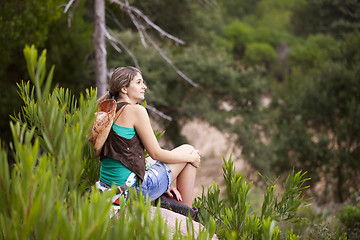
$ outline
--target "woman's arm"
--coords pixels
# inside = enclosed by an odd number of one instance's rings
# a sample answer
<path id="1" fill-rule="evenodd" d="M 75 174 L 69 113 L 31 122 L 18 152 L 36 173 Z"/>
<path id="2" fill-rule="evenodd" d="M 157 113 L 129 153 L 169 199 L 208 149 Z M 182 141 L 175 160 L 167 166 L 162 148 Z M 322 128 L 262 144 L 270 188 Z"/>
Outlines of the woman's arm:
<path id="1" fill-rule="evenodd" d="M 151 126 L 149 117 L 147 112 L 145 108 L 139 105 L 134 105 L 130 108 L 132 108 L 132 113 L 134 121 L 133 123 L 136 130 L 145 148 L 151 157 L 156 160 L 167 163 L 175 163 L 188 162 L 197 167 L 199 166 L 200 162 L 200 157 L 198 151 L 194 149 L 191 153 L 181 152 L 177 151 L 177 152 L 165 150 L 161 148 L 158 142 Z"/>

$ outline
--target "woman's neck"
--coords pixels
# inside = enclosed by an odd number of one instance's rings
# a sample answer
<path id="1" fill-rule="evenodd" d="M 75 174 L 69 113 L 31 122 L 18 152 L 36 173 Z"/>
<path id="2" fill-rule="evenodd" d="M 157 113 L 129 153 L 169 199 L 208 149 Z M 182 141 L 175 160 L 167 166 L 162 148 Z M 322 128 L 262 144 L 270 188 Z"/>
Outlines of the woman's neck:
<path id="1" fill-rule="evenodd" d="M 125 98 L 124 97 L 116 99 L 117 102 L 127 102 L 131 104 L 137 104 L 135 103 L 137 102 L 134 103 L 133 100 L 132 102 L 130 98 Z"/>

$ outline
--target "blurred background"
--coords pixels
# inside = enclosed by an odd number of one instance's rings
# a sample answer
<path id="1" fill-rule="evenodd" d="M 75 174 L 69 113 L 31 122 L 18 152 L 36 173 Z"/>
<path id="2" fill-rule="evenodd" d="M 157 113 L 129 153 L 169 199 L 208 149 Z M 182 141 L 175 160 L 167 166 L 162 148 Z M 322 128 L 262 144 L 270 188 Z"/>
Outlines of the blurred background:
<path id="1" fill-rule="evenodd" d="M 160 145 L 170 148 L 186 142 L 193 144 L 202 152 L 202 165 L 199 172 L 195 196 L 201 195 L 201 185 L 207 188 L 214 181 L 221 185 L 222 173 L 222 157 L 229 158 L 231 154 L 239 173 L 260 188 L 263 183 L 256 172 L 280 181 L 292 170 L 308 172 L 310 188 L 303 194 L 312 197 L 311 205 L 303 213 L 313 225 L 333 228 L 341 224 L 348 224 L 349 233 L 359 231 L 360 215 L 359 196 L 360 150 L 360 1 L 356 0 L 177 0 L 150 1 L 130 0 L 124 2 L 139 10 L 155 24 L 168 33 L 184 41 L 180 44 L 166 37 L 143 22 L 144 31 L 154 42 L 158 48 L 144 40 L 129 14 L 114 1 L 105 1 L 105 23 L 114 38 L 122 43 L 114 46 L 114 42 L 106 41 L 107 71 L 119 66 L 138 65 L 148 86 L 146 98 L 154 129 L 167 130 Z M 10 116 L 20 111 L 22 103 L 17 92 L 17 83 L 28 80 L 26 63 L 23 54 L 24 44 L 33 44 L 39 49 L 47 49 L 47 66 L 55 65 L 54 81 L 58 86 L 69 88 L 76 96 L 90 87 L 96 87 L 95 67 L 94 12 L 95 0 L 66 1 L 62 0 L 8 0 L 0 2 L 0 135 L 2 147 L 9 149 L 11 134 L 9 126 Z M 256 188 L 252 192 L 254 207 L 258 196 L 262 196 L 262 192 Z M 174 66 L 193 82 L 198 86 L 193 86 L 174 70 Z"/>

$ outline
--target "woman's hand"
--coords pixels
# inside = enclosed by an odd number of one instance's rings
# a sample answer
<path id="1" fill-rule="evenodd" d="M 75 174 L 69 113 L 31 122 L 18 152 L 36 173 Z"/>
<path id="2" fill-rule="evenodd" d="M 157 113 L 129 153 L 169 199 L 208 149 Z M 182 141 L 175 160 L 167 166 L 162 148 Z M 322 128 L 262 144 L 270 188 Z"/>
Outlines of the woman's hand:
<path id="1" fill-rule="evenodd" d="M 195 149 L 196 150 L 192 151 L 190 155 L 191 161 L 190 160 L 191 165 L 192 165 L 196 168 L 198 168 L 200 165 L 200 160 L 201 162 L 199 151 Z"/>
<path id="2" fill-rule="evenodd" d="M 183 201 L 180 193 L 177 189 L 176 187 L 170 186 L 169 190 L 166 192 L 170 197 L 174 198 L 174 194 L 175 196 L 177 201 L 181 202 Z"/>

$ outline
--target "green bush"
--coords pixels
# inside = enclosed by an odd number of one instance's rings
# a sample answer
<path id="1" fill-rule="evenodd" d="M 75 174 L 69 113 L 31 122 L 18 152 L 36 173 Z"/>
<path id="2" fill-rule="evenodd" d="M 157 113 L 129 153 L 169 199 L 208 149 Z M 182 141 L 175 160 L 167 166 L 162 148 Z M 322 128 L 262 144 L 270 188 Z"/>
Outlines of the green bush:
<path id="1" fill-rule="evenodd" d="M 307 71 L 311 68 L 323 66 L 324 63 L 329 60 L 331 51 L 332 49 L 336 49 L 340 44 L 332 37 L 328 35 L 318 34 L 314 35 L 308 37 L 304 42 L 297 44 L 290 48 L 290 52 L 289 59 L 291 66 L 299 67 L 305 71 Z"/>
<path id="2" fill-rule="evenodd" d="M 254 28 L 249 25 L 245 23 L 238 20 L 236 20 L 230 24 L 226 26 L 225 25 L 224 32 L 225 38 L 229 41 L 230 41 L 233 46 L 233 50 L 234 54 L 241 57 L 244 53 L 246 44 L 253 42 Z"/>
<path id="3" fill-rule="evenodd" d="M 249 65 L 263 65 L 268 68 L 276 63 L 277 56 L 276 52 L 272 46 L 266 43 L 251 43 L 246 46 L 246 48 L 244 56 L 244 62 L 248 64 Z"/>
<path id="4" fill-rule="evenodd" d="M 345 233 L 346 231 L 350 239 L 359 239 L 360 235 L 360 203 L 355 206 L 348 205 L 341 209 L 338 214 L 341 222 L 344 225 L 345 229 Z"/>
<path id="5" fill-rule="evenodd" d="M 220 188 L 215 183 L 208 189 L 206 195 L 203 188 L 202 196 L 197 198 L 195 204 L 199 209 L 199 214 L 200 222 L 204 223 L 213 218 L 217 221 L 217 236 L 221 238 L 232 239 L 278 239 L 282 236 L 280 230 L 276 225 L 278 221 L 284 221 L 289 220 L 293 221 L 297 220 L 297 211 L 305 206 L 308 199 L 302 198 L 302 191 L 308 187 L 303 185 L 308 179 L 303 178 L 305 174 L 300 172 L 290 174 L 286 180 L 283 187 L 283 193 L 277 197 L 275 194 L 276 184 L 266 177 L 264 179 L 268 185 L 265 193 L 260 216 L 250 210 L 250 204 L 246 198 L 251 187 L 252 183 L 248 184 L 241 176 L 235 174 L 235 170 L 231 158 L 227 161 L 223 158 L 223 166 L 224 178 L 226 185 L 226 191 L 225 198 L 221 199 Z M 283 236 L 287 239 L 298 239 L 298 236 L 289 231 Z"/>
<path id="6" fill-rule="evenodd" d="M 252 42 L 252 38 L 251 38 L 254 32 L 254 28 L 249 25 L 245 23 L 238 20 L 235 20 L 235 21 L 225 27 L 225 34 L 226 38 L 230 40 L 235 44 L 240 44 L 244 45 L 250 42 Z"/>

